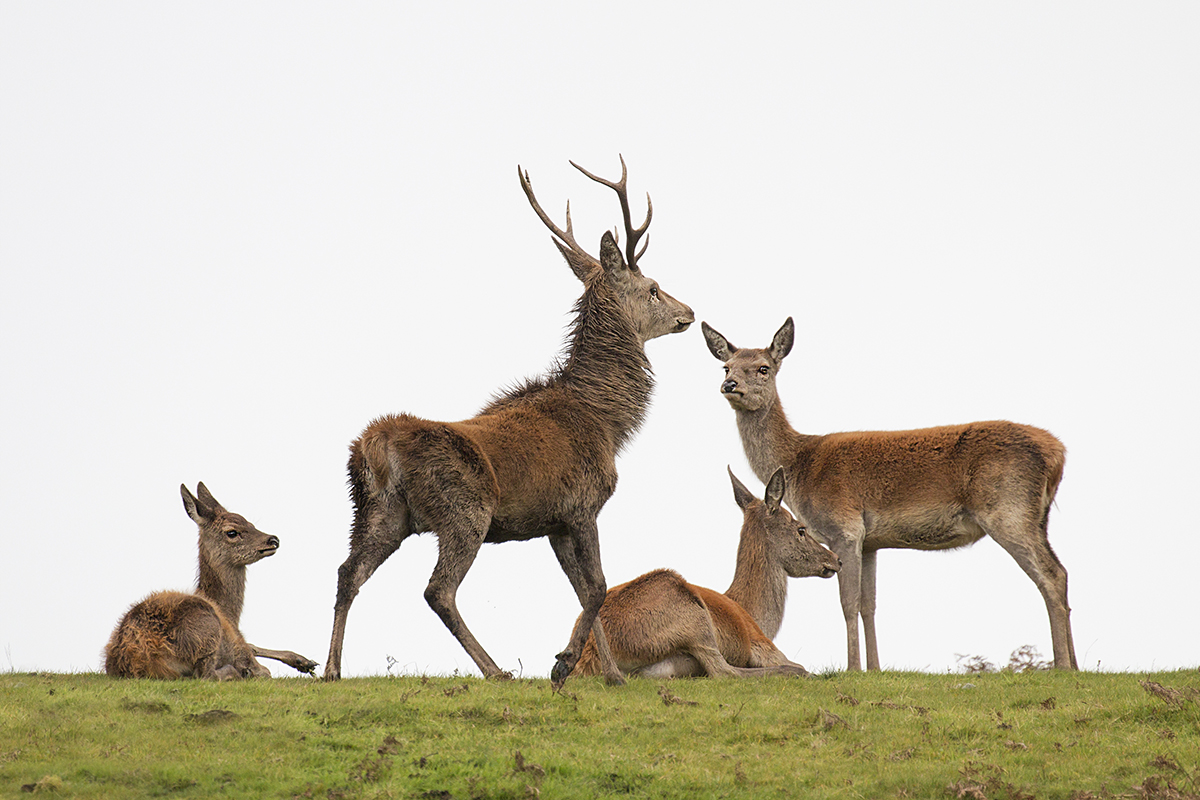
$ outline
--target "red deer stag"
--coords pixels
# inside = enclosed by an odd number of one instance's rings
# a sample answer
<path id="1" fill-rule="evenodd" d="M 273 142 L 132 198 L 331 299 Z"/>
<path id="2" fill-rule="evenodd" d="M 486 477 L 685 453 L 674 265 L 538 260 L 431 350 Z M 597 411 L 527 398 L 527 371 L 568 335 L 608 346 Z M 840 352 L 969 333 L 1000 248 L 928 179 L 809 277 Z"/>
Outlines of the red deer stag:
<path id="1" fill-rule="evenodd" d="M 726 365 L 721 391 L 736 413 L 738 427 L 748 462 L 761 479 L 783 464 L 788 478 L 787 502 L 799 519 L 843 560 L 838 584 L 847 629 L 848 669 L 860 670 L 858 618 L 862 619 L 868 669 L 880 669 L 875 629 L 877 551 L 886 548 L 937 550 L 963 547 L 989 535 L 1007 551 L 1038 587 L 1048 608 L 1056 668 L 1077 669 L 1069 617 L 1066 570 L 1050 547 L 1047 536 L 1048 513 L 1063 474 L 1065 450 L 1061 442 L 1047 431 L 1002 420 L 906 431 L 862 432 L 803 435 L 791 428 L 778 397 L 775 377 L 794 342 L 794 323 L 789 317 L 766 349 L 739 349 L 705 323 L 701 325 L 709 350 Z"/>
<path id="2" fill-rule="evenodd" d="M 781 625 L 787 596 L 789 577 L 833 576 L 841 566 L 835 554 L 809 536 L 781 503 L 786 488 L 783 468 L 772 474 L 761 502 L 729 471 L 737 504 L 744 511 L 733 581 L 725 594 L 687 583 L 677 572 L 660 568 L 610 590 L 598 614 L 617 667 L 632 674 L 656 678 L 713 676 L 752 677 L 770 674 L 808 675 L 804 667 L 788 659 L 772 642 Z M 594 639 L 589 636 L 574 675 L 599 675 L 602 670 Z"/>
<path id="3" fill-rule="evenodd" d="M 549 374 L 499 395 L 470 420 L 437 423 L 405 414 L 384 416 L 371 423 L 351 445 L 348 472 L 354 513 L 349 556 L 339 569 L 332 638 L 324 679 L 338 679 L 348 610 L 361 587 L 410 534 L 433 531 L 438 538 L 438 558 L 423 597 L 487 678 L 505 676 L 467 627 L 456 606 L 456 592 L 484 542 L 498 543 L 547 537 L 584 610 L 552 672 L 553 683 L 560 685 L 573 669 L 605 595 L 596 517 L 616 487 L 615 457 L 643 423 L 654 381 L 644 346 L 649 339 L 686 330 L 695 319 L 691 309 L 665 292 L 639 269 L 637 243 L 646 232 L 653 212 L 648 198 L 646 219 L 639 229 L 632 226 L 623 158 L 620 181 L 606 181 L 571 163 L 592 180 L 616 190 L 627 235 L 624 258 L 611 231 L 603 233 L 597 260 L 575 243 L 568 204 L 565 230 L 558 228 L 537 203 L 527 174 L 518 167 L 519 181 L 534 211 L 554 235 L 554 242 L 583 286 L 565 355 Z M 621 680 L 614 666 L 606 673 L 612 683 Z"/>
<path id="4" fill-rule="evenodd" d="M 147 677 L 169 679 L 191 677 L 227 680 L 258 676 L 269 677 L 271 672 L 256 661 L 256 656 L 280 661 L 300 671 L 311 673 L 318 664 L 293 652 L 262 649 L 247 643 L 238 629 L 244 598 L 247 566 L 274 554 L 280 545 L 278 537 L 261 532 L 245 518 L 223 508 L 201 482 L 194 497 L 184 485 L 180 486 L 185 509 L 199 527 L 199 566 L 196 593 L 158 591 L 132 607 L 120 621 L 105 649 L 106 674 L 118 677 Z"/>

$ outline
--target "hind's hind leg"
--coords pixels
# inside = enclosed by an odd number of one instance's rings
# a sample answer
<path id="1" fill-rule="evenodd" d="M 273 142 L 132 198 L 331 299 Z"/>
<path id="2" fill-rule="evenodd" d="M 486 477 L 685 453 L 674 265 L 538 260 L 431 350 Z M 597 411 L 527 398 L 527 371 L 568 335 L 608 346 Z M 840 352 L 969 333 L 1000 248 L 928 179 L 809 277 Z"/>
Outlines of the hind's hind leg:
<path id="1" fill-rule="evenodd" d="M 324 680 L 338 680 L 341 676 L 341 656 L 349 608 L 362 586 L 376 570 L 400 545 L 410 532 L 408 508 L 398 496 L 383 498 L 370 498 L 365 508 L 356 508 L 351 538 L 351 553 L 338 570 L 338 586 L 330 648 L 323 676 Z"/>

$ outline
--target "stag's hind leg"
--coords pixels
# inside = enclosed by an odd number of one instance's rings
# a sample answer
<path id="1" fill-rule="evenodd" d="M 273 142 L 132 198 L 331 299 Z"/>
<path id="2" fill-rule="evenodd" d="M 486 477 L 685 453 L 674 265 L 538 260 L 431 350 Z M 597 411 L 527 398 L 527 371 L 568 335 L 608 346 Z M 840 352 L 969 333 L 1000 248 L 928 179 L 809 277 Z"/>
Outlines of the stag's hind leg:
<path id="1" fill-rule="evenodd" d="M 338 569 L 338 586 L 330 648 L 323 676 L 324 680 L 338 680 L 341 676 L 341 656 L 349 608 L 360 589 L 383 562 L 394 553 L 410 532 L 410 515 L 403 498 L 393 495 L 388 497 L 373 497 L 356 506 L 350 544 L 350 555 Z"/>
<path id="2" fill-rule="evenodd" d="M 1031 513 L 1005 513 L 1001 510 L 982 522 L 986 532 L 1004 548 L 1038 587 L 1044 599 L 1050 622 L 1054 655 L 1054 666 L 1059 669 L 1078 669 L 1069 618 L 1070 612 L 1067 596 L 1067 572 L 1049 544 L 1047 533 L 1048 511 L 1042 513 L 1039 519 Z"/>
<path id="3" fill-rule="evenodd" d="M 438 559 L 424 594 L 426 601 L 471 657 L 485 678 L 511 677 L 511 674 L 499 668 L 467 627 L 456 605 L 457 590 L 474 561 L 485 538 L 491 514 L 485 522 L 469 521 L 470 514 L 438 527 L 435 531 L 438 537 Z"/>

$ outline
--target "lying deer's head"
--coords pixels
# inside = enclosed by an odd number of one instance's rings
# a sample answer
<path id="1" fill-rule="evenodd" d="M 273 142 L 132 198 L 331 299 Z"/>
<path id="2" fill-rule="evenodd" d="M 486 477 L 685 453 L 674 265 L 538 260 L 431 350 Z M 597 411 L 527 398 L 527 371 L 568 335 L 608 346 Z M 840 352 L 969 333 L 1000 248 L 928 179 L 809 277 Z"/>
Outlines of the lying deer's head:
<path id="1" fill-rule="evenodd" d="M 627 168 L 621 157 L 622 175 L 620 181 L 612 182 L 594 175 L 573 162 L 573 166 L 589 178 L 615 190 L 621 205 L 626 235 L 625 254 L 621 252 L 617 236 L 607 230 L 601 237 L 599 258 L 591 256 L 574 239 L 568 201 L 565 230 L 558 227 L 541 208 L 534 195 L 528 175 L 518 165 L 518 173 L 522 186 L 533 209 L 554 235 L 553 240 L 575 274 L 588 287 L 601 280 L 606 282 L 630 320 L 642 343 L 657 337 L 686 330 L 695 321 L 692 309 L 660 288 L 657 282 L 642 273 L 637 263 L 649 244 L 648 235 L 640 251 L 636 246 L 647 231 L 652 217 L 652 206 L 648 193 L 646 219 L 639 228 L 633 228 L 626 186 Z"/>
<path id="2" fill-rule="evenodd" d="M 734 409 L 741 411 L 757 411 L 770 407 L 776 398 L 776 374 L 793 346 L 794 338 L 794 323 L 790 316 L 775 335 L 770 346 L 764 349 L 738 348 L 705 322 L 702 322 L 702 330 L 707 345 L 711 353 L 725 364 L 725 377 L 720 390 Z"/>
<path id="3" fill-rule="evenodd" d="M 825 578 L 833 576 L 841 567 L 841 561 L 833 552 L 809 535 L 805 526 L 799 524 L 781 503 L 787 486 L 784 471 L 781 466 L 773 474 L 767 484 L 763 500 L 759 501 L 729 469 L 729 474 L 734 490 L 735 500 L 744 513 L 742 540 L 744 544 L 752 541 L 763 549 L 767 562 L 781 565 L 788 575 L 794 578 L 815 576 Z"/>
<path id="4" fill-rule="evenodd" d="M 201 481 L 194 497 L 185 485 L 181 485 L 181 493 L 186 512 L 199 526 L 199 546 L 201 552 L 212 566 L 243 567 L 275 554 L 280 544 L 278 537 L 261 532 L 241 515 L 227 511 L 213 496 Z"/>

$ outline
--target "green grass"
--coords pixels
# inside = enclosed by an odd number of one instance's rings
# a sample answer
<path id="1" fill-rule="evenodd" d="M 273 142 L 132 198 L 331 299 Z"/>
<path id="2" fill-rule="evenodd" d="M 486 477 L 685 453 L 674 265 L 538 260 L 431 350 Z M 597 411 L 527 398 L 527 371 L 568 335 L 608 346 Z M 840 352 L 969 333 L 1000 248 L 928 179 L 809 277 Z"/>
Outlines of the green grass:
<path id="1" fill-rule="evenodd" d="M 418 798 L 724 797 L 735 798 L 1041 798 L 1200 797 L 1200 670 L 1148 675 L 1050 672 L 946 675 L 908 673 L 834 674 L 807 680 L 632 682 L 614 689 L 595 679 L 572 680 L 556 695 L 545 680 L 494 682 L 458 677 L 348 679 L 335 684 L 296 678 L 229 683 L 114 680 L 97 674 L 0 674 L 0 797 L 24 796 L 23 789 L 82 798 L 211 797 Z M 1139 682 L 1149 679 L 1178 692 L 1174 698 L 1151 694 Z"/>

